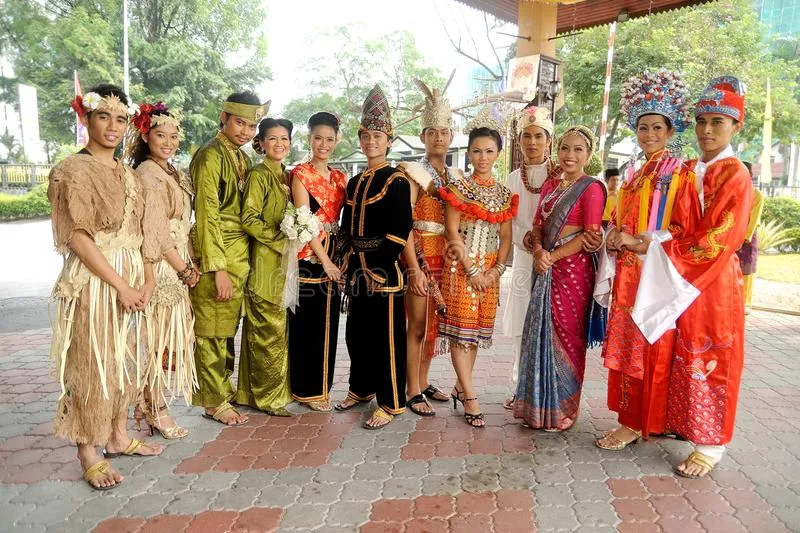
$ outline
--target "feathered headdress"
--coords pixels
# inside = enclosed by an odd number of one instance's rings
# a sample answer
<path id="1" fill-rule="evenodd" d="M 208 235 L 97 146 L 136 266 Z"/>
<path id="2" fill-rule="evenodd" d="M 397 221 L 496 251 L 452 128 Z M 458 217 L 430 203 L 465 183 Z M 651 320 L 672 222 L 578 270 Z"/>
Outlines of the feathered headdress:
<path id="1" fill-rule="evenodd" d="M 425 97 L 424 109 L 421 115 L 421 125 L 423 130 L 430 127 L 443 127 L 452 128 L 452 112 L 449 102 L 438 88 L 430 89 L 422 80 L 414 79 L 415 83 Z"/>

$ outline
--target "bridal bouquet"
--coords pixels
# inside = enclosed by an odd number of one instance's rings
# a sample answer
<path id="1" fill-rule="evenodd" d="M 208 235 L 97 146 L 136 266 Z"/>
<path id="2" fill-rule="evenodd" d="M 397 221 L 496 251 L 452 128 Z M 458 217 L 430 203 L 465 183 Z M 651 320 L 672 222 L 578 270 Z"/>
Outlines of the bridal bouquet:
<path id="1" fill-rule="evenodd" d="M 308 206 L 295 207 L 293 204 L 289 203 L 280 226 L 281 231 L 287 236 L 290 241 L 297 241 L 301 247 L 311 241 L 323 228 L 321 223 L 317 217 L 313 214 Z"/>
<path id="2" fill-rule="evenodd" d="M 289 238 L 289 248 L 284 257 L 286 264 L 286 280 L 284 288 L 284 306 L 294 311 L 299 301 L 299 272 L 297 255 L 301 248 L 307 244 L 322 231 L 323 227 L 321 223 L 308 206 L 296 207 L 290 202 L 287 207 L 280 225 L 280 230 Z"/>

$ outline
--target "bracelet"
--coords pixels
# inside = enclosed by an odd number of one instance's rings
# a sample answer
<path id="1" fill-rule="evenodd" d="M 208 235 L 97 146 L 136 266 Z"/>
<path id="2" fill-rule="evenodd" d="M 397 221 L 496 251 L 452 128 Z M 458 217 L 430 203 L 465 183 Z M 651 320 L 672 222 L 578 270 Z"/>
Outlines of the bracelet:
<path id="1" fill-rule="evenodd" d="M 502 277 L 507 268 L 507 265 L 498 263 L 496 264 L 495 264 L 493 268 L 496 269 L 500 277 Z"/>
<path id="2" fill-rule="evenodd" d="M 469 268 L 465 270 L 466 275 L 470 278 L 474 277 L 480 274 L 480 269 L 473 263 Z"/>
<path id="3" fill-rule="evenodd" d="M 193 266 L 190 262 L 182 271 L 177 273 L 177 276 L 180 281 L 184 281 L 188 279 L 193 276 Z"/>

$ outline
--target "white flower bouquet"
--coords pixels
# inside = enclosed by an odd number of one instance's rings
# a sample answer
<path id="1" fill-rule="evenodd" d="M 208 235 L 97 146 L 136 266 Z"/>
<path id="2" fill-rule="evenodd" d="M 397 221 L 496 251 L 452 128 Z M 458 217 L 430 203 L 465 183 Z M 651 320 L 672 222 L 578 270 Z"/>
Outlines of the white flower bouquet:
<path id="1" fill-rule="evenodd" d="M 287 275 L 284 290 L 284 306 L 294 311 L 296 306 L 299 302 L 299 271 L 297 255 L 300 249 L 307 244 L 322 231 L 323 225 L 308 206 L 295 207 L 292 203 L 288 203 L 284 216 L 280 224 L 280 229 L 289 239 L 289 248 L 286 255 L 287 265 L 286 271 Z"/>
<path id="2" fill-rule="evenodd" d="M 313 214 L 308 206 L 295 207 L 293 204 L 289 203 L 283 217 L 280 226 L 281 231 L 287 236 L 290 241 L 297 241 L 301 247 L 309 242 L 322 231 L 323 227 L 318 218 Z"/>

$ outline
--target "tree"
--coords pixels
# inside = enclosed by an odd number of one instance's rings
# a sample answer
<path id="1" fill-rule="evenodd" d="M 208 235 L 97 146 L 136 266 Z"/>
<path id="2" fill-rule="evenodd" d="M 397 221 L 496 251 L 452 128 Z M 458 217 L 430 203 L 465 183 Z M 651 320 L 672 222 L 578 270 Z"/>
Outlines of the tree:
<path id="1" fill-rule="evenodd" d="M 609 107 L 607 149 L 623 137 L 631 134 L 620 111 L 619 92 L 621 85 L 630 77 L 647 69 L 654 70 L 662 67 L 682 72 L 692 94 L 692 104 L 712 77 L 724 74 L 736 75 L 745 82 L 748 90 L 746 101 L 746 119 L 739 139 L 759 151 L 767 79 L 771 79 L 774 117 L 773 135 L 776 140 L 791 141 L 800 126 L 800 107 L 797 100 L 800 65 L 797 55 L 787 53 L 784 46 L 773 51 L 750 0 L 728 0 L 724 2 L 714 2 L 633 20 L 618 25 L 615 43 L 615 53 Z M 557 114 L 557 126 L 561 130 L 571 124 L 582 123 L 599 130 L 603 93 L 600 89 L 605 73 L 608 27 L 603 26 L 563 39 L 558 50 L 564 65 L 565 105 Z M 684 137 L 693 145 L 693 136 L 688 132 Z"/>
<path id="2" fill-rule="evenodd" d="M 412 35 L 407 31 L 394 32 L 378 40 L 368 41 L 351 32 L 349 28 L 344 26 L 336 28 L 322 36 L 321 40 L 336 43 L 337 48 L 332 61 L 309 57 L 302 69 L 314 75 L 304 85 L 309 88 L 308 94 L 290 101 L 283 109 L 283 116 L 298 125 L 305 124 L 309 116 L 318 111 L 329 111 L 337 114 L 342 122 L 343 138 L 337 147 L 335 156 L 339 157 L 358 149 L 357 131 L 365 96 L 375 83 L 379 83 L 386 94 L 389 101 L 396 133 L 418 134 L 418 126 L 409 123 L 396 127 L 412 117 L 414 108 L 423 102 L 424 98 L 412 81 L 417 77 L 433 87 L 442 87 L 445 82 L 438 69 L 424 65 L 422 53 L 417 49 Z"/>
<path id="3" fill-rule="evenodd" d="M 184 128 L 188 145 L 197 145 L 212 135 L 216 128 L 221 99 L 234 90 L 253 88 L 269 75 L 266 63 L 266 39 L 259 28 L 266 13 L 259 0 L 130 0 L 129 48 L 130 52 L 131 96 L 136 100 L 161 100 L 182 111 Z M 73 70 L 78 70 L 84 89 L 99 82 L 122 82 L 122 0 L 53 0 L 46 2 L 31 0 L 4 0 L 4 7 L 0 16 L 0 50 L 11 61 L 18 81 L 36 86 L 39 92 L 40 130 L 52 156 L 59 144 L 74 142 L 74 115 L 67 104 L 73 98 Z M 227 59 L 235 53 L 246 60 L 235 66 L 227 66 Z"/>

